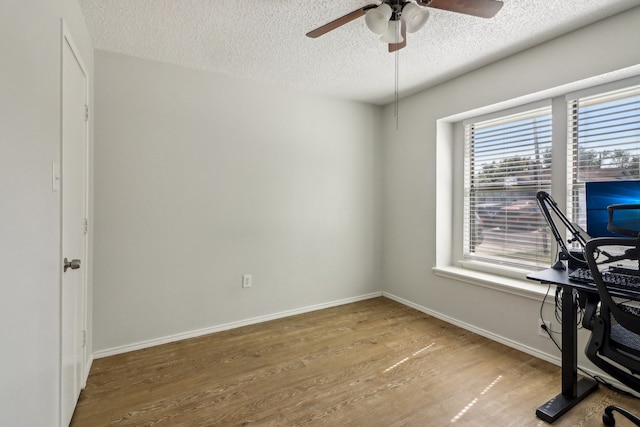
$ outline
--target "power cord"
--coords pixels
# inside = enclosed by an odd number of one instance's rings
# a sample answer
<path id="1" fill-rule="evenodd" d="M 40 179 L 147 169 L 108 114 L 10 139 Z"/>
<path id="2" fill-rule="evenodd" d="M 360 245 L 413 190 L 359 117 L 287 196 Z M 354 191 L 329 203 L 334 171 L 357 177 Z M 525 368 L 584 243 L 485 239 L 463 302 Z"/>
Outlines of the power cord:
<path id="1" fill-rule="evenodd" d="M 544 319 L 543 312 L 543 308 L 550 291 L 551 285 L 552 284 L 548 284 L 548 287 L 540 307 L 539 313 L 541 321 L 540 328 L 544 330 L 561 353 L 562 349 L 555 339 L 553 335 L 555 333 L 562 333 L 559 331 L 555 331 L 547 327 Z M 555 317 L 559 324 L 562 324 L 560 304 L 558 304 L 559 300 L 560 288 L 556 286 L 555 301 Z"/>

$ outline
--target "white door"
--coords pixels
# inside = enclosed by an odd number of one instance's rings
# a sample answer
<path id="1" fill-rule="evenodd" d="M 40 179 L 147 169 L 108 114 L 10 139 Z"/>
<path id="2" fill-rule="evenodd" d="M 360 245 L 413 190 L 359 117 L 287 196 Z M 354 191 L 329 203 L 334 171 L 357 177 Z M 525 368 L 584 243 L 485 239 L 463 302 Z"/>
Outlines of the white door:
<path id="1" fill-rule="evenodd" d="M 86 298 L 86 261 L 87 175 L 87 148 L 88 144 L 87 119 L 87 76 L 82 62 L 63 24 L 62 51 L 62 169 L 61 183 L 62 199 L 62 261 L 63 265 L 61 299 L 61 424 L 68 427 L 84 381 Z"/>

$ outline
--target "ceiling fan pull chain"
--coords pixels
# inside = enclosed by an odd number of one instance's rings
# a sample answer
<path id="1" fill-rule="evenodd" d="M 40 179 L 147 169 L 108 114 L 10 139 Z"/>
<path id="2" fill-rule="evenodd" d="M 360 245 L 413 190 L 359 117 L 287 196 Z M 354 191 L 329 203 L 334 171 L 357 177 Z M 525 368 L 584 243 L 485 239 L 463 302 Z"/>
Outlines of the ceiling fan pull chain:
<path id="1" fill-rule="evenodd" d="M 400 51 L 396 49 L 395 54 L 395 109 L 396 127 L 397 131 L 399 127 L 399 55 Z"/>

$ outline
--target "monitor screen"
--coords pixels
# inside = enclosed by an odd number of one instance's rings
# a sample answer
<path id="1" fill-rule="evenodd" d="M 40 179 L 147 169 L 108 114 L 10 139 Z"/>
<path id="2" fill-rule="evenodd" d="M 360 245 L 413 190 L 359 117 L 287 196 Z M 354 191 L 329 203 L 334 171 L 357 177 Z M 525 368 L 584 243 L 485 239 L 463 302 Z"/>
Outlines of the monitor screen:
<path id="1" fill-rule="evenodd" d="M 640 204 L 640 181 L 607 181 L 603 182 L 586 182 L 586 203 L 587 233 L 592 237 L 619 237 L 623 235 L 608 230 L 609 217 L 607 207 L 611 205 L 622 204 Z M 614 214 L 614 223 L 617 227 L 630 230 L 640 230 L 640 209 L 630 209 L 626 210 L 616 210 Z"/>

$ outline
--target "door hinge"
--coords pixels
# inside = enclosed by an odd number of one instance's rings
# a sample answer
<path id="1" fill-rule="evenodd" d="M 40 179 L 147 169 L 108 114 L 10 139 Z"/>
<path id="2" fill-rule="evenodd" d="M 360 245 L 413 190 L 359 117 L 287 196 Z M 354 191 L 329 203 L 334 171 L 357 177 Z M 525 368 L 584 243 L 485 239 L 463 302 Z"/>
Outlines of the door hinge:
<path id="1" fill-rule="evenodd" d="M 82 347 L 86 347 L 87 337 L 86 330 L 83 330 L 82 333 Z"/>
<path id="2" fill-rule="evenodd" d="M 85 105 L 85 121 L 89 122 L 89 105 Z"/>
<path id="3" fill-rule="evenodd" d="M 86 217 L 84 220 L 84 234 L 87 234 L 88 232 L 89 227 L 88 220 Z"/>

